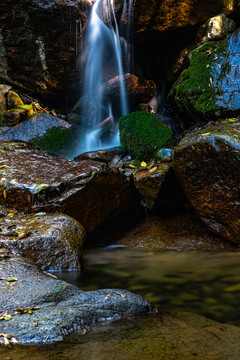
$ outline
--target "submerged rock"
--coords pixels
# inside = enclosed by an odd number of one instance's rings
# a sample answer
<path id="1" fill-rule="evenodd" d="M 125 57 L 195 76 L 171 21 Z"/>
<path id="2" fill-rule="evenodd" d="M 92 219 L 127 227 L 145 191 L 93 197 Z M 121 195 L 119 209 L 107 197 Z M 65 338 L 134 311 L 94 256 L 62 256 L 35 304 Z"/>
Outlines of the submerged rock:
<path id="1" fill-rule="evenodd" d="M 61 341 L 67 335 L 99 321 L 103 321 L 116 319 L 126 316 L 138 314 L 151 314 L 157 312 L 152 304 L 145 299 L 126 290 L 114 289 L 108 289 L 84 292 L 78 288 L 63 281 L 54 279 L 49 275 L 41 272 L 33 265 L 20 257 L 10 255 L 7 259 L 0 259 L 0 283 L 2 291 L 2 295 L 0 299 L 0 306 L 2 313 L 10 314 L 10 320 L 0 320 L 0 333 L 9 334 L 16 338 L 20 344 L 29 343 L 43 343 Z"/>
<path id="2" fill-rule="evenodd" d="M 0 155 L 2 196 L 0 196 L 0 204 L 12 207 L 18 210 L 23 211 L 36 212 L 40 211 L 53 212 L 60 212 L 69 215 L 78 220 L 87 232 L 91 232 L 102 222 L 132 210 L 136 205 L 136 195 L 120 173 L 113 170 L 104 163 L 90 160 L 76 161 L 70 161 L 64 158 L 52 155 L 38 149 L 32 145 L 21 141 L 2 141 L 0 144 Z"/>
<path id="3" fill-rule="evenodd" d="M 77 270 L 81 269 L 80 258 L 82 251 L 83 243 L 85 239 L 85 232 L 81 225 L 74 219 L 62 214 L 50 214 L 41 213 L 34 215 L 19 215 L 13 212 L 9 212 L 9 216 L 0 221 L 0 248 L 15 249 L 19 251 L 26 257 L 30 259 L 42 269 L 56 271 L 60 270 L 62 271 Z"/>
<path id="4" fill-rule="evenodd" d="M 229 120 L 207 126 L 201 129 L 191 132 L 184 137 L 178 145 L 175 150 L 173 165 L 175 173 L 185 192 L 190 202 L 205 224 L 216 233 L 235 243 L 240 244 L 240 205 L 239 201 L 240 193 L 239 181 L 240 157 L 240 124 L 238 119 L 229 119 Z"/>
<path id="5" fill-rule="evenodd" d="M 221 117 L 234 116 L 240 111 L 239 79 L 239 75 L 240 29 L 229 35 L 226 39 L 220 42 L 214 41 L 208 42 L 189 53 L 190 65 L 180 76 L 173 87 L 171 93 L 174 97 L 178 108 L 192 118 L 199 117 L 206 120 L 211 120 Z"/>

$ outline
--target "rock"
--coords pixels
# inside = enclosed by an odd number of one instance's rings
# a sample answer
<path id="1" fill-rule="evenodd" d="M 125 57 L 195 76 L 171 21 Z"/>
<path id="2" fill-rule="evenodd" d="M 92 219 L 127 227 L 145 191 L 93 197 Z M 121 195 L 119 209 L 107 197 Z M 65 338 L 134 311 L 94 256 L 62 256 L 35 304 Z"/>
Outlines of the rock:
<path id="1" fill-rule="evenodd" d="M 170 164 L 162 163 L 155 166 L 149 169 L 144 169 L 137 171 L 134 175 L 134 182 L 137 190 L 142 200 L 144 205 L 151 211 L 153 208 L 163 182 L 165 179 L 170 167 Z"/>
<path id="2" fill-rule="evenodd" d="M 135 32 L 136 36 L 142 37 L 148 33 L 150 33 L 149 38 L 156 36 L 161 32 L 180 31 L 183 27 L 192 26 L 204 22 L 211 17 L 221 13 L 226 15 L 235 13 L 236 15 L 240 7 L 239 3 L 233 4 L 232 1 L 224 1 L 226 2 L 210 0 L 207 4 L 205 0 L 199 0 L 187 1 L 181 0 L 177 2 L 173 2 L 170 0 L 166 0 L 159 5 L 158 0 L 137 0 L 134 4 L 134 18 Z"/>
<path id="3" fill-rule="evenodd" d="M 103 321 L 117 319 L 123 316 L 141 314 L 149 314 L 157 312 L 151 303 L 139 296 L 125 290 L 113 289 L 109 289 L 85 292 L 74 286 L 53 278 L 47 274 L 41 272 L 21 257 L 12 257 L 1 260 L 0 275 L 0 279 L 1 287 L 3 291 L 0 300 L 0 307 L 2 312 L 8 311 L 8 314 L 12 315 L 11 321 L 0 321 L 0 333 L 12 334 L 16 338 L 20 344 L 33 344 L 60 341 L 67 335 L 92 324 L 98 321 Z M 14 275 L 15 280 L 13 287 L 5 280 L 9 278 L 10 274 Z M 19 314 L 15 314 L 15 309 L 18 309 Z M 31 313 L 27 313 L 29 308 Z"/>
<path id="4" fill-rule="evenodd" d="M 52 129 L 58 128 L 67 129 L 71 128 L 71 125 L 67 122 L 55 116 L 45 113 L 39 113 L 32 116 L 22 123 L 12 128 L 7 128 L 0 130 L 0 140 L 19 140 L 31 142 L 31 141 L 36 140 L 43 137 Z"/>
<path id="5" fill-rule="evenodd" d="M 74 158 L 74 160 L 78 161 L 85 160 L 91 160 L 103 162 L 107 164 L 109 164 L 116 156 L 118 152 L 118 149 L 116 148 L 110 148 L 110 149 L 94 151 L 91 151 L 83 153 Z"/>
<path id="6" fill-rule="evenodd" d="M 7 106 L 9 110 L 17 108 L 23 105 L 25 105 L 24 104 L 19 95 L 15 92 L 11 90 L 9 90 L 7 94 Z"/>
<path id="7" fill-rule="evenodd" d="M 191 132 L 184 137 L 178 145 L 175 150 L 173 165 L 176 175 L 193 207 L 206 225 L 217 234 L 235 243 L 240 243 L 240 222 L 239 213 L 240 209 L 239 196 L 239 161 L 240 137 L 239 139 L 240 124 L 236 118 L 228 121 L 224 121 L 217 124 L 213 124 L 201 129 Z"/>
<path id="8" fill-rule="evenodd" d="M 85 231 L 77 221 L 72 218 L 62 214 L 51 214 L 41 213 L 34 215 L 19 215 L 10 212 L 9 215 L 15 216 L 3 218 L 0 222 L 0 247 L 4 247 L 10 249 L 17 249 L 26 257 L 30 259 L 43 270 L 60 271 L 65 271 L 80 270 L 81 266 L 80 262 L 80 258 L 82 251 L 83 243 L 85 239 Z"/>
<path id="9" fill-rule="evenodd" d="M 125 83 L 126 91 L 128 98 L 133 107 L 141 103 L 145 103 L 149 101 L 157 92 L 157 88 L 155 82 L 151 80 L 141 79 L 133 74 L 128 73 L 123 75 L 124 83 Z M 116 100 L 119 99 L 120 93 L 120 75 L 107 82 L 104 86 L 104 96 L 110 99 L 114 105 Z"/>
<path id="10" fill-rule="evenodd" d="M 209 230 L 205 224 L 204 225 L 194 211 L 184 210 L 183 211 L 175 213 L 171 215 L 155 216 L 151 216 L 137 225 L 137 226 L 121 235 L 113 244 L 117 246 L 125 246 L 133 248 L 164 249 L 178 251 L 222 251 L 227 250 L 232 251 L 237 249 L 236 245 L 231 244 L 225 241 Z"/>
<path id="11" fill-rule="evenodd" d="M 88 1 L 52 0 L 49 2 L 28 0 L 24 3 L 20 2 L 17 4 L 12 0 L 2 0 L 0 7 L 1 20 L 0 41 L 0 78 L 7 82 L 28 90 L 35 94 L 63 96 L 66 101 L 66 92 L 76 88 L 79 83 L 79 68 L 76 70 L 76 55 L 80 48 L 79 44 L 83 33 L 80 31 L 84 29 L 91 5 Z"/>
<path id="12" fill-rule="evenodd" d="M 0 89 L 0 113 L 4 111 L 6 111 L 6 102 L 5 97 L 2 91 Z"/>
<path id="13" fill-rule="evenodd" d="M 236 29 L 236 25 L 235 21 L 228 18 L 223 14 L 221 14 L 216 16 L 209 19 L 205 24 L 201 26 L 196 35 L 196 42 L 198 46 L 203 44 L 204 43 L 209 41 L 214 40 L 224 39 L 228 34 L 232 32 Z"/>
<path id="14" fill-rule="evenodd" d="M 204 121 L 215 119 L 221 117 L 229 117 L 234 116 L 239 112 L 240 106 L 240 97 L 238 89 L 240 84 L 238 73 L 239 73 L 238 66 L 239 58 L 238 54 L 240 51 L 239 41 L 240 31 L 239 29 L 227 36 L 227 38 L 219 43 L 214 41 L 205 44 L 192 51 L 189 55 L 190 63 L 189 67 L 182 73 L 176 82 L 171 91 L 178 107 L 182 112 L 195 119 L 196 117 L 206 120 Z"/>
<path id="15" fill-rule="evenodd" d="M 43 211 L 50 212 L 61 212 L 71 216 L 78 220 L 87 232 L 91 232 L 102 222 L 132 210 L 136 205 L 136 198 L 131 188 L 119 172 L 115 172 L 104 163 L 88 160 L 78 161 L 71 161 L 57 156 L 51 155 L 34 147 L 33 145 L 19 141 L 2 141 L 0 144 L 0 158 L 2 182 L 2 191 L 6 190 L 5 196 L 0 197 L 0 203 L 14 208 L 20 210 L 35 212 Z"/>
<path id="16" fill-rule="evenodd" d="M 14 126 L 21 122 L 21 115 L 22 115 L 26 112 L 23 110 L 18 109 L 20 110 L 15 110 L 5 111 L 0 114 L 0 117 L 1 125 L 5 127 L 6 126 Z M 3 131 L 5 130 L 4 128 Z M 0 131 L 1 133 L 1 129 Z"/>
<path id="17" fill-rule="evenodd" d="M 8 92 L 8 91 L 12 89 L 12 86 L 3 84 L 0 84 L 0 90 L 5 96 Z"/>
<path id="18" fill-rule="evenodd" d="M 174 145 L 174 140 L 172 132 L 168 127 L 164 125 L 160 118 L 156 117 L 155 115 L 148 112 L 142 111 L 137 111 L 121 117 L 118 123 L 120 134 L 120 139 L 121 145 L 126 154 L 128 154 L 139 160 L 145 160 L 154 159 L 156 153 L 159 149 L 164 147 Z"/>

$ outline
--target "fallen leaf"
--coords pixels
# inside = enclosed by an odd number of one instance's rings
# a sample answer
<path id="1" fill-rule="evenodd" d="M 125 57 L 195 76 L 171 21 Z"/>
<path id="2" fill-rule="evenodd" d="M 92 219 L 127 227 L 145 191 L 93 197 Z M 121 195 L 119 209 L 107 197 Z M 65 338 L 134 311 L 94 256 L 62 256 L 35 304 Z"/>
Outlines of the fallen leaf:
<path id="1" fill-rule="evenodd" d="M 151 173 L 153 172 L 158 168 L 156 166 L 152 168 L 148 171 Z"/>
<path id="2" fill-rule="evenodd" d="M 119 295 L 124 298 L 127 296 L 125 295 L 120 293 L 120 292 L 115 291 L 113 292 Z"/>
<path id="3" fill-rule="evenodd" d="M 146 162 L 143 161 L 140 165 L 143 167 L 146 167 L 147 166 Z"/>
<path id="4" fill-rule="evenodd" d="M 7 197 L 7 192 L 4 188 L 3 195 L 4 199 L 8 198 Z"/>
<path id="5" fill-rule="evenodd" d="M 110 292 L 105 298 L 106 299 L 110 296 Z"/>

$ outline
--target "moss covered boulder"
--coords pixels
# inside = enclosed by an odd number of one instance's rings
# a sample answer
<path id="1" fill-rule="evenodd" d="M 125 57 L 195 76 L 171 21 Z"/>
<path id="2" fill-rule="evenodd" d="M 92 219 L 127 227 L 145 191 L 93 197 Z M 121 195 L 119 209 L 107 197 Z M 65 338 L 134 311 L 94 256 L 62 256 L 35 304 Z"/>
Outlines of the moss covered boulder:
<path id="1" fill-rule="evenodd" d="M 189 200 L 201 218 L 208 227 L 216 233 L 235 243 L 240 244 L 240 187 L 239 183 L 240 173 L 240 121 L 237 119 L 229 119 L 192 132 L 186 135 L 177 146 L 175 150 L 173 165 L 176 174 Z"/>
<path id="2" fill-rule="evenodd" d="M 227 116 L 231 117 L 240 111 L 240 95 L 239 91 L 240 81 L 239 59 L 240 49 L 240 29 L 227 36 L 226 40 L 208 42 L 189 53 L 189 58 L 190 62 L 189 66 L 180 76 L 172 88 L 171 92 L 179 109 L 183 112 L 193 117 L 197 116 L 203 119 L 214 119 Z"/>
<path id="3" fill-rule="evenodd" d="M 118 124 L 120 132 L 120 140 L 124 151 L 137 159 L 142 160 L 149 160 L 150 158 L 154 158 L 156 152 L 161 148 L 173 145 L 174 143 L 174 139 L 171 131 L 168 127 L 164 125 L 161 119 L 152 114 L 148 112 L 142 111 L 137 111 L 129 114 L 120 118 Z"/>

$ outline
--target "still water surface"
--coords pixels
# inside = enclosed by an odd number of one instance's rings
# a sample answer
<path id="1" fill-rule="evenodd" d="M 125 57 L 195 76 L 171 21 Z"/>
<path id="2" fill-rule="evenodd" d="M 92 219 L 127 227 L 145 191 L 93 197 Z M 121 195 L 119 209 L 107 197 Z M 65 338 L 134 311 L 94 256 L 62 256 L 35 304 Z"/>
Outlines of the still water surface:
<path id="1" fill-rule="evenodd" d="M 185 311 L 204 315 L 221 322 L 240 326 L 240 314 L 239 310 L 240 298 L 240 251 L 207 252 L 156 250 L 136 249 L 112 246 L 98 249 L 85 249 L 82 273 L 57 273 L 58 277 L 74 284 L 85 290 L 92 290 L 109 287 L 125 288 L 144 296 L 155 304 L 161 313 L 180 312 Z M 177 348 L 168 355 L 161 357 L 159 353 L 159 339 L 167 336 L 162 334 L 161 315 L 156 315 L 124 320 L 110 324 L 101 324 L 94 327 L 87 335 L 68 339 L 65 344 L 61 344 L 39 347 L 15 347 L 11 349 L 0 349 L 1 360 L 9 359 L 55 360 L 94 359 L 92 360 L 109 359 L 131 360 L 144 359 L 150 360 L 157 359 L 192 359 L 193 355 L 185 353 L 173 353 Z M 219 359 L 231 359 L 220 354 Z M 199 357 L 203 359 L 208 359 L 208 357 Z M 140 354 L 145 352 L 145 356 Z M 209 357 L 213 359 L 217 357 Z"/>

